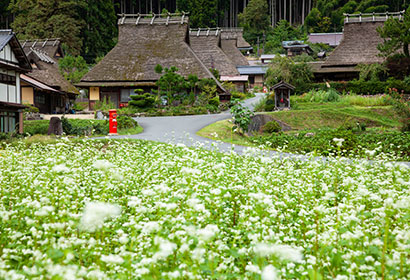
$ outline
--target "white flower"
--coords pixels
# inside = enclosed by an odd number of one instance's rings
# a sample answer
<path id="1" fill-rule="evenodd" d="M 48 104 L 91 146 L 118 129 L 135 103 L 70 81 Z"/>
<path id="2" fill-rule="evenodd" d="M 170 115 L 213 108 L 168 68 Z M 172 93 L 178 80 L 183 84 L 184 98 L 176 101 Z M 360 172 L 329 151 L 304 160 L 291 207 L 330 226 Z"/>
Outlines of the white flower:
<path id="1" fill-rule="evenodd" d="M 287 245 L 278 245 L 263 243 L 258 243 L 253 249 L 255 253 L 256 254 L 261 257 L 266 257 L 271 255 L 275 255 L 281 259 L 290 261 L 295 262 L 302 262 L 303 260 L 303 256 L 301 252 L 301 249 L 292 247 Z"/>
<path id="2" fill-rule="evenodd" d="M 262 272 L 261 275 L 262 280 L 274 280 L 278 279 L 276 270 L 275 269 L 273 266 L 274 265 L 269 265 L 265 267 Z"/>
<path id="3" fill-rule="evenodd" d="M 247 266 L 246 264 L 245 270 L 250 272 L 253 273 L 259 273 L 257 274 L 261 273 L 261 271 L 258 266 L 252 264 L 248 264 Z"/>
<path id="4" fill-rule="evenodd" d="M 197 234 L 199 238 L 206 242 L 212 239 L 219 231 L 218 226 L 210 224 L 205 227 L 205 228 L 197 230 Z"/>
<path id="5" fill-rule="evenodd" d="M 168 241 L 161 238 L 156 238 L 155 243 L 158 244 L 159 244 L 159 251 L 154 254 L 153 259 L 156 260 L 163 260 L 165 259 L 174 252 L 177 247 L 177 245 L 173 243 Z"/>
<path id="6" fill-rule="evenodd" d="M 93 163 L 93 167 L 100 170 L 107 171 L 111 169 L 111 168 L 115 166 L 108 161 L 106 160 L 97 160 Z"/>
<path id="7" fill-rule="evenodd" d="M 161 227 L 160 226 L 158 222 L 154 221 L 149 221 L 144 224 L 144 228 L 142 230 L 143 233 L 149 234 L 155 231 L 159 231 Z"/>
<path id="8" fill-rule="evenodd" d="M 112 254 L 108 255 L 102 255 L 101 257 L 101 261 L 111 264 L 122 264 L 124 261 L 122 257 L 117 255 L 113 255 Z"/>
<path id="9" fill-rule="evenodd" d="M 338 138 L 333 138 L 334 143 L 335 142 L 338 147 L 341 147 L 343 143 L 345 140 L 346 139 Z"/>
<path id="10" fill-rule="evenodd" d="M 52 206 L 45 206 L 41 208 L 37 211 L 35 213 L 36 216 L 47 216 L 49 213 L 54 211 L 54 207 Z"/>
<path id="11" fill-rule="evenodd" d="M 64 164 L 61 164 L 53 166 L 52 171 L 56 172 L 57 173 L 64 173 L 69 171 L 71 169 L 67 168 Z"/>
<path id="12" fill-rule="evenodd" d="M 87 203 L 82 216 L 80 223 L 80 228 L 87 231 L 93 232 L 102 226 L 105 220 L 111 218 L 115 217 L 120 215 L 121 209 L 119 206 L 108 203 L 98 202 L 90 202 Z"/>

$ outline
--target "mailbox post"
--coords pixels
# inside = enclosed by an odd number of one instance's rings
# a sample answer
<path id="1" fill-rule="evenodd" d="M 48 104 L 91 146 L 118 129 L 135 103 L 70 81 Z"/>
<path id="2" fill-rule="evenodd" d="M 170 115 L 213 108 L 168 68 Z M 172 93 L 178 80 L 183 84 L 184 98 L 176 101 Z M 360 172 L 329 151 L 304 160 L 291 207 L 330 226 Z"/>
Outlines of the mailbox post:
<path id="1" fill-rule="evenodd" d="M 109 110 L 109 135 L 118 135 L 117 130 L 117 113 L 115 109 L 111 109 L 113 110 Z"/>

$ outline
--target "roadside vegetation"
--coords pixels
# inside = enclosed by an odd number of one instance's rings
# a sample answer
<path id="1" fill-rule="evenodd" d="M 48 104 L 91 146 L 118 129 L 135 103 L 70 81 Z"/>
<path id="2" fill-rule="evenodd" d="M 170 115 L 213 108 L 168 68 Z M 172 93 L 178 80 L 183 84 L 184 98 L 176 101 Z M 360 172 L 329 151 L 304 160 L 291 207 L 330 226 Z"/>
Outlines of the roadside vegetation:
<path id="1" fill-rule="evenodd" d="M 292 110 L 269 112 L 262 113 L 272 116 L 273 121 L 284 124 L 291 129 L 287 131 L 275 131 L 270 127 L 262 127 L 259 132 L 247 133 L 235 133 L 233 121 L 227 120 L 218 122 L 207 127 L 198 132 L 198 135 L 220 141 L 236 144 L 280 151 L 303 154 L 310 153 L 317 155 L 341 155 L 349 157 L 380 158 L 391 160 L 410 161 L 410 133 L 407 128 L 409 120 L 409 107 L 408 102 L 402 101 L 399 96 L 389 95 L 373 96 L 369 97 L 352 95 L 340 95 L 333 90 L 326 91 L 312 91 L 303 95 L 291 97 Z M 261 111 L 265 111 L 265 107 L 269 105 L 270 94 L 255 107 Z"/>

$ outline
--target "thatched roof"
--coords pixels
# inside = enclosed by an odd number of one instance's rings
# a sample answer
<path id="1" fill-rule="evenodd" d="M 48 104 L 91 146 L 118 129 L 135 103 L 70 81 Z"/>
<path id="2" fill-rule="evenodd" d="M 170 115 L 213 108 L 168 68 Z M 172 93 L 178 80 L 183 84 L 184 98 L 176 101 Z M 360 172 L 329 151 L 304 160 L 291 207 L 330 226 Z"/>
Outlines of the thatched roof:
<path id="1" fill-rule="evenodd" d="M 21 42 L 23 47 L 26 54 L 30 52 L 31 49 L 35 49 L 47 54 L 47 55 L 56 60 L 63 57 L 63 52 L 60 39 L 56 38 L 52 39 L 37 39 L 25 40 Z"/>
<path id="2" fill-rule="evenodd" d="M 222 28 L 222 39 L 225 40 L 230 40 L 232 39 L 237 41 L 236 46 L 240 49 L 252 49 L 251 45 L 243 38 L 243 28 Z"/>
<path id="3" fill-rule="evenodd" d="M 223 28 L 221 35 L 221 48 L 233 63 L 237 66 L 244 66 L 249 65 L 248 61 L 238 48 L 241 46 L 243 47 L 250 46 L 243 38 L 242 34 L 243 30 L 242 28 Z"/>
<path id="4" fill-rule="evenodd" d="M 383 40 L 377 31 L 377 28 L 383 26 L 386 20 L 391 17 L 402 19 L 403 12 L 398 13 L 368 14 L 345 14 L 343 38 L 340 43 L 336 48 L 329 56 L 323 66 L 324 67 L 354 66 L 360 64 L 382 63 L 385 59 L 378 55 L 380 53 L 377 48 L 378 44 L 383 43 Z"/>
<path id="5" fill-rule="evenodd" d="M 74 94 L 80 94 L 76 87 L 66 80 L 60 72 L 58 66 L 57 58 L 56 57 L 56 53 L 59 53 L 58 58 L 61 54 L 58 49 L 61 48 L 59 40 L 49 40 L 45 39 L 41 40 L 25 41 L 24 46 L 24 50 L 31 64 L 35 64 L 35 66 L 31 72 L 26 75 L 46 85 L 58 90 L 62 92 Z M 29 43 L 31 42 L 37 42 L 35 43 Z M 50 51 L 51 53 L 46 52 Z"/>
<path id="6" fill-rule="evenodd" d="M 207 30 L 195 29 L 196 30 L 191 29 L 189 39 L 191 47 L 200 59 L 206 66 L 208 69 L 213 68 L 218 69 L 220 76 L 234 76 L 239 74 L 234 64 L 223 51 L 220 47 L 221 45 L 221 33 L 219 29 L 205 29 Z"/>
<path id="7" fill-rule="evenodd" d="M 100 86 L 108 82 L 123 83 L 123 86 L 128 86 L 130 83 L 153 82 L 157 81 L 162 75 L 155 73 L 155 66 L 159 64 L 168 68 L 174 66 L 179 69 L 178 73 L 182 75 L 186 78 L 191 74 L 198 76 L 198 78 L 210 78 L 215 79 L 209 70 L 201 61 L 189 45 L 188 19 L 185 15 L 179 16 L 174 15 L 163 17 L 147 15 L 122 15 L 118 22 L 119 26 L 119 37 L 117 45 L 87 74 L 81 80 L 78 86 Z"/>

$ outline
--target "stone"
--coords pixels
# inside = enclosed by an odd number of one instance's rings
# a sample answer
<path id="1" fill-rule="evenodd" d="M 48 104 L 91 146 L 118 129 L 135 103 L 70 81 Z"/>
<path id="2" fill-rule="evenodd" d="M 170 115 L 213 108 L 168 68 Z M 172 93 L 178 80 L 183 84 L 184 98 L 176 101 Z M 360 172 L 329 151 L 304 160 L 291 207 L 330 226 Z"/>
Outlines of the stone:
<path id="1" fill-rule="evenodd" d="M 283 131 L 287 131 L 291 130 L 291 127 L 287 124 L 274 118 L 273 116 L 265 114 L 257 114 L 252 117 L 248 128 L 248 132 L 251 136 L 252 135 L 256 132 L 257 133 L 262 133 L 262 128 L 267 122 L 275 120 L 281 127 Z"/>
<path id="2" fill-rule="evenodd" d="M 104 115 L 101 111 L 97 111 L 96 114 L 96 119 L 99 120 L 104 120 Z"/>
<path id="3" fill-rule="evenodd" d="M 59 136 L 63 134 L 62 122 L 60 118 L 56 117 L 52 117 L 50 120 L 48 131 L 48 135 L 54 134 L 55 135 L 59 135 Z"/>

